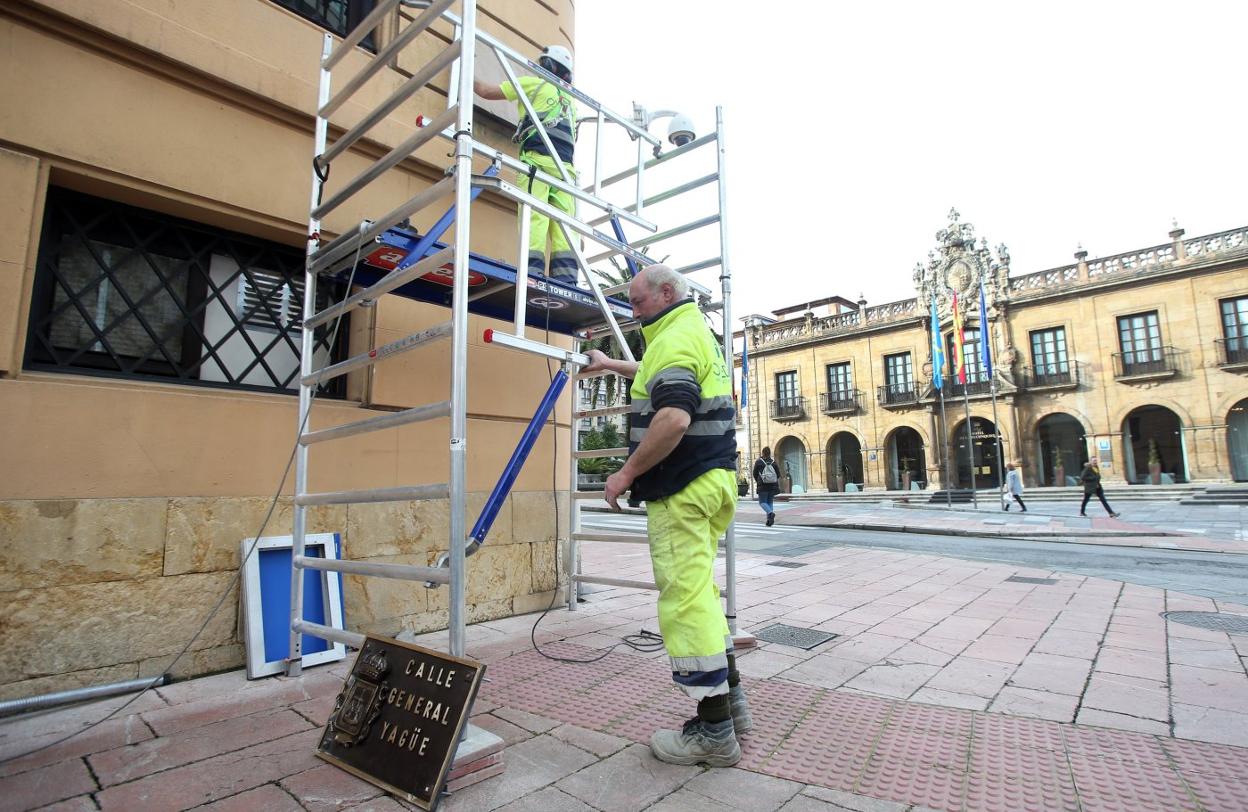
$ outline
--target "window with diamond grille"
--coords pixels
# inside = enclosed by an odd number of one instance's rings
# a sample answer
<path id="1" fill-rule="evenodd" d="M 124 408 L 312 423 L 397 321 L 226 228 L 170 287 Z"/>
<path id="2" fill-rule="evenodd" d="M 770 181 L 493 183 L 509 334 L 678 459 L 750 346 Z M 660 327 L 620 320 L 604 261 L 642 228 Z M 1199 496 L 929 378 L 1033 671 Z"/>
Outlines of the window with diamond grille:
<path id="1" fill-rule="evenodd" d="M 49 189 L 35 283 L 25 361 L 26 368 L 133 378 L 151 378 L 195 384 L 281 392 L 297 390 L 302 336 L 303 254 L 296 249 L 63 189 Z M 331 353 L 332 322 L 314 331 L 315 367 L 344 358 L 348 325 L 344 320 Z M 318 283 L 318 310 L 341 298 L 343 285 L 325 280 Z M 341 397 L 346 379 L 338 378 L 328 384 L 324 394 Z"/>
<path id="2" fill-rule="evenodd" d="M 340 36 L 345 36 L 361 22 L 374 7 L 374 0 L 271 0 L 278 5 L 288 9 L 293 12 Z M 367 47 L 373 49 L 371 33 L 362 43 Z"/>

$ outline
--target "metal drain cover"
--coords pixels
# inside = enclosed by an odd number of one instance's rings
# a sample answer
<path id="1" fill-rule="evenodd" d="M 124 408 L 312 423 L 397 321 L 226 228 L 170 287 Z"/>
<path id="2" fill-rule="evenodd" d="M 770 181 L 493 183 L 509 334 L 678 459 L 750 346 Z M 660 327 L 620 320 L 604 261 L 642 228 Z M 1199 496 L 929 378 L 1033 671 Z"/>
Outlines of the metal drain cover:
<path id="1" fill-rule="evenodd" d="M 808 565 L 805 563 L 786 561 L 774 561 L 766 563 L 768 566 L 772 566 L 786 568 L 801 568 Z"/>
<path id="2" fill-rule="evenodd" d="M 1058 580 L 1049 578 L 1022 576 L 1011 576 L 1005 579 L 1007 582 L 1027 583 L 1032 584 L 1049 585 L 1056 584 Z"/>
<path id="3" fill-rule="evenodd" d="M 838 635 L 821 631 L 777 623 L 759 631 L 754 632 L 754 636 L 758 639 L 770 642 L 808 650 L 837 637 Z"/>
<path id="4" fill-rule="evenodd" d="M 1248 615 L 1240 615 L 1228 613 L 1188 611 L 1163 612 L 1163 617 L 1174 622 L 1203 629 L 1239 634 L 1248 634 Z"/>

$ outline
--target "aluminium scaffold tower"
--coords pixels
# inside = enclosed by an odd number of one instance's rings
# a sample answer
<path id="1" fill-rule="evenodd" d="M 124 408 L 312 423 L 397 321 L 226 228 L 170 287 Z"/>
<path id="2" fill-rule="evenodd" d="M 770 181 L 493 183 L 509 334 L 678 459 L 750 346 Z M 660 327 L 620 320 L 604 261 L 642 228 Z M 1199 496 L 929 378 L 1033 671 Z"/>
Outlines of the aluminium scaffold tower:
<path id="1" fill-rule="evenodd" d="M 640 249 L 697 229 L 718 225 L 718 255 L 676 269 L 686 274 L 719 267 L 722 299 L 713 303 L 710 289 L 689 280 L 701 303 L 722 311 L 725 361 L 731 369 L 731 279 L 728 260 L 722 112 L 716 109 L 716 131 L 663 154 L 642 121 L 615 113 L 477 27 L 476 0 L 403 1 L 379 0 L 372 12 L 335 47 L 334 36 L 324 36 L 317 107 L 305 281 L 295 486 L 288 675 L 300 674 L 303 635 L 359 647 L 365 636 L 303 619 L 304 569 L 449 586 L 448 653 L 464 656 L 466 560 L 485 540 L 491 523 L 564 386 L 589 359 L 580 352 L 526 338 L 525 326 L 546 326 L 579 339 L 609 334 L 631 361 L 624 331 L 637 328 L 626 300 L 617 298 L 626 286 L 604 287 L 592 266 L 622 257 L 633 270 L 656 262 Z M 593 219 L 567 215 L 498 176 L 502 166 L 528 175 L 530 167 L 474 138 L 473 78 L 478 45 L 495 56 L 509 81 L 516 82 L 513 65 L 558 85 L 592 110 L 597 131 L 592 182 L 583 187 L 561 170 L 561 178 L 536 172 L 541 180 L 572 195 Z M 512 322 L 512 331 L 487 330 L 486 342 L 556 360 L 562 365 L 474 527 L 468 530 L 465 500 L 467 453 L 468 313 L 480 313 Z M 307 510 L 314 505 L 448 499 L 450 517 L 447 550 L 434 566 L 355 560 L 306 556 Z M 310 446 L 438 418 L 450 418 L 450 471 L 445 483 L 329 492 L 309 492 Z M 449 341 L 450 387 L 446 399 L 330 428 L 310 430 L 309 417 L 319 384 L 435 341 Z M 448 321 L 335 363 L 318 364 L 313 352 L 313 330 L 390 293 L 449 306 Z M 382 215 L 362 220 L 330 241 L 322 238 L 321 219 L 437 137 L 454 143 L 454 160 L 442 179 Z M 326 196 L 329 166 L 410 98 L 449 68 L 448 106 L 430 119 L 418 119 L 418 130 Z M 519 208 L 519 236 L 515 267 L 470 252 L 472 200 L 484 191 L 512 200 Z M 328 143 L 330 117 L 422 35 L 438 54 L 396 86 L 387 98 Z M 534 210 L 547 215 L 565 234 L 578 262 L 579 287 L 527 273 L 529 215 Z M 566 551 L 569 609 L 575 609 L 576 582 L 651 588 L 655 585 L 578 573 L 576 545 L 583 541 L 645 541 L 645 537 L 580 532 L 580 502 L 600 494 L 576 492 L 578 458 L 621 455 L 626 448 L 584 452 L 573 446 L 570 536 Z M 712 183 L 718 186 L 716 214 L 661 230 L 644 216 L 648 207 Z M 645 172 L 713 144 L 717 150 L 715 172 L 645 197 Z M 400 20 L 392 38 L 331 96 L 333 69 L 381 24 Z M 620 125 L 637 144 L 637 162 L 621 173 L 601 178 L 602 132 L 607 125 Z M 734 536 L 731 526 L 724 541 L 727 549 L 726 615 L 736 636 Z M 344 300 L 318 311 L 316 288 L 319 278 L 353 281 Z M 445 199 L 451 209 L 423 235 L 411 230 L 408 217 Z M 635 183 L 631 203 L 620 206 L 603 198 L 603 189 L 630 179 Z M 624 238 L 623 221 L 650 233 L 630 245 Z M 580 418 L 623 411 L 624 407 L 574 412 L 572 437 Z M 542 122 L 525 99 L 525 107 L 549 149 L 551 144 Z M 488 171 L 473 175 L 473 157 L 491 162 Z M 451 28 L 451 41 L 430 31 L 436 22 Z M 580 247 L 582 239 L 604 249 L 591 257 Z M 454 223 L 453 243 L 438 243 L 438 238 Z M 614 237 L 595 227 L 610 222 Z"/>

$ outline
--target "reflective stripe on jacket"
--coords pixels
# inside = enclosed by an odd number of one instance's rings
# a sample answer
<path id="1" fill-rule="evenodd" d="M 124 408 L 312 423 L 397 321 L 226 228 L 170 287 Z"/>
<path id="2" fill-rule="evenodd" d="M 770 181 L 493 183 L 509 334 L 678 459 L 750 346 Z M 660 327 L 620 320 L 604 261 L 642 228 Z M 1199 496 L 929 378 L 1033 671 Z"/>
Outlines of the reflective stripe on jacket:
<path id="1" fill-rule="evenodd" d="M 652 402 L 665 385 L 694 386 L 700 397 L 689 426 L 676 447 L 667 457 L 634 481 L 631 495 L 633 500 L 656 500 L 672 495 L 709 470 L 720 468 L 736 470 L 735 412 L 731 377 L 724 363 L 722 351 L 693 301 L 684 301 L 667 309 L 641 326 L 647 347 L 630 390 L 632 400 L 630 418 L 629 449 L 632 454 L 644 438 L 655 412 Z"/>

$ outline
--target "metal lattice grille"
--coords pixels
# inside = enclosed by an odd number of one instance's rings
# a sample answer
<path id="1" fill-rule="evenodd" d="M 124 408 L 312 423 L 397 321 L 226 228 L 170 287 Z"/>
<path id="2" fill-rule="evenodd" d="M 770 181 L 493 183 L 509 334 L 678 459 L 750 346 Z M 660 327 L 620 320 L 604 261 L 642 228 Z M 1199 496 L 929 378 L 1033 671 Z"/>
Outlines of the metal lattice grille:
<path id="1" fill-rule="evenodd" d="M 1229 613 L 1189 611 L 1175 611 L 1162 614 L 1168 620 L 1193 627 L 1236 634 L 1248 634 L 1248 615 L 1240 615 Z"/>
<path id="2" fill-rule="evenodd" d="M 36 277 L 26 357 L 27 368 L 130 377 L 151 377 L 197 384 L 288 392 L 298 387 L 304 255 L 295 249 L 54 187 L 49 192 Z M 345 358 L 347 324 L 339 328 L 336 348 L 328 347 L 333 322 L 314 331 L 315 366 Z M 318 309 L 341 297 L 343 284 L 321 280 L 318 284 Z M 339 377 L 324 394 L 341 397 L 346 381 Z"/>
<path id="3" fill-rule="evenodd" d="M 806 628 L 798 627 L 777 623 L 754 633 L 755 637 L 760 640 L 809 650 L 833 639 L 839 635 Z"/>

